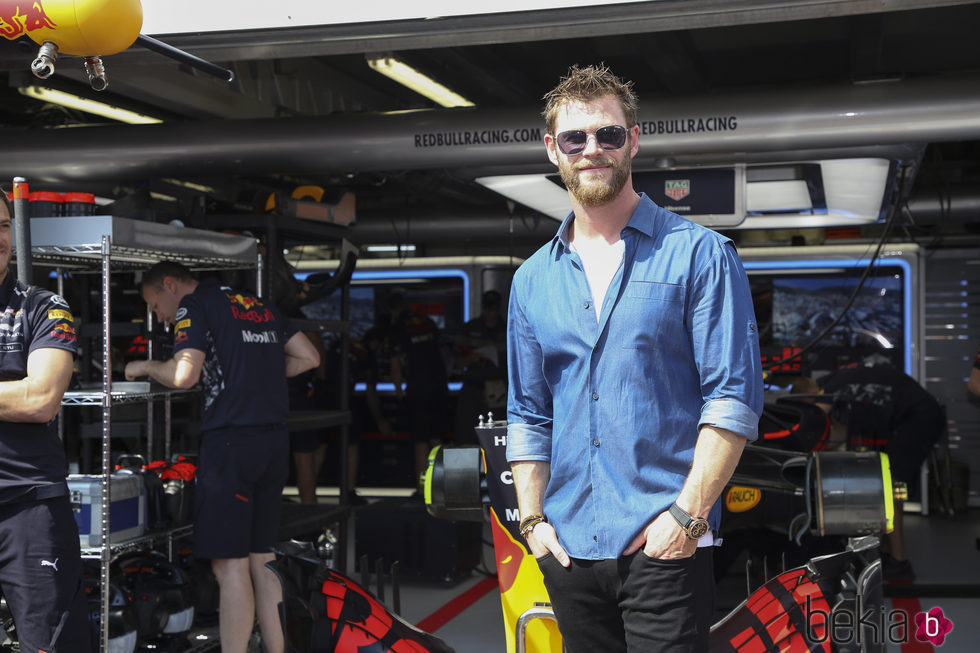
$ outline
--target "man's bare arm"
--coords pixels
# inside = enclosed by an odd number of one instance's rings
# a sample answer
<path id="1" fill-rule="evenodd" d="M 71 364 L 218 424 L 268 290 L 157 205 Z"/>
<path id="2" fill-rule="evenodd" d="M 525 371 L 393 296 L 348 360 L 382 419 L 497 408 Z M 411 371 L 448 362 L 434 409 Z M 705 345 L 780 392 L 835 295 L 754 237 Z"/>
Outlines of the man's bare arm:
<path id="1" fill-rule="evenodd" d="M 694 454 L 692 466 L 684 485 L 676 501 L 677 505 L 694 517 L 706 517 L 730 479 L 738 463 L 747 439 L 727 430 L 706 425 L 701 427 Z M 642 547 L 647 555 L 654 558 L 668 559 L 688 557 L 693 554 L 697 544 L 695 540 L 690 540 L 670 514 L 665 511 L 653 519 L 634 539 L 624 552 L 627 556 Z"/>
<path id="2" fill-rule="evenodd" d="M 691 470 L 676 503 L 691 515 L 705 517 L 719 497 L 731 478 L 746 443 L 747 439 L 727 430 L 706 425 L 701 428 L 696 446 Z"/>
<path id="3" fill-rule="evenodd" d="M 145 360 L 132 361 L 126 365 L 125 374 L 127 379 L 132 380 L 149 377 L 170 388 L 188 389 L 194 386 L 200 379 L 206 352 L 189 348 L 178 351 L 173 358 L 165 361 Z"/>
<path id="4" fill-rule="evenodd" d="M 311 369 L 317 368 L 320 364 L 320 355 L 316 348 L 305 333 L 297 332 L 287 342 L 284 349 L 286 360 L 286 377 L 293 377 Z"/>
<path id="5" fill-rule="evenodd" d="M 543 514 L 543 500 L 550 477 L 550 463 L 538 461 L 517 461 L 510 464 L 517 497 L 520 515 L 522 519 L 535 514 Z M 548 523 L 541 523 L 536 526 L 526 539 L 533 556 L 539 558 L 551 552 L 563 566 L 568 567 L 570 563 L 569 556 L 559 542 L 554 527 Z"/>
<path id="6" fill-rule="evenodd" d="M 73 368 L 73 356 L 71 352 L 55 348 L 40 348 L 30 353 L 27 362 L 27 376 L 22 380 L 0 382 L 0 420 L 10 422 L 37 423 L 46 423 L 57 415 L 64 393 L 69 384 Z"/>

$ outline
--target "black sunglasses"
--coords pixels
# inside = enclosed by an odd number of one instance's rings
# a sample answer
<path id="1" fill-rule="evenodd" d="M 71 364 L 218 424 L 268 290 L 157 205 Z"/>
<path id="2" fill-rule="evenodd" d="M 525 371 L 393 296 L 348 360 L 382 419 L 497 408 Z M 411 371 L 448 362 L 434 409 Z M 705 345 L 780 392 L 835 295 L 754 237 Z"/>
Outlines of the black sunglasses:
<path id="1" fill-rule="evenodd" d="M 588 134 L 594 133 L 599 147 L 604 150 L 611 151 L 620 149 L 625 145 L 627 134 L 626 128 L 618 125 L 610 125 L 597 129 L 593 132 L 582 130 L 569 130 L 559 133 L 556 137 L 557 146 L 565 155 L 576 155 L 585 150 L 588 142 Z"/>

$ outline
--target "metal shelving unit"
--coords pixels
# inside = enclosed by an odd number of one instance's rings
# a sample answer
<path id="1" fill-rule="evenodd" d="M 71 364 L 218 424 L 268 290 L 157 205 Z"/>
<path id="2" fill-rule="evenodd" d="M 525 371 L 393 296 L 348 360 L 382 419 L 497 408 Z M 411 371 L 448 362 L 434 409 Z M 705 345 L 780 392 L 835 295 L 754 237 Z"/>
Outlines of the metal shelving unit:
<path id="1" fill-rule="evenodd" d="M 110 391 L 114 404 L 137 403 L 160 399 L 166 400 L 171 398 L 175 395 L 186 394 L 194 394 L 196 390 L 175 390 L 171 391 L 151 391 L 143 392 L 121 391 Z M 78 390 L 74 391 L 67 391 L 62 402 L 62 406 L 86 406 L 101 405 L 105 394 L 103 391 Z"/>
<path id="2" fill-rule="evenodd" d="M 112 552 L 166 538 L 171 546 L 175 536 L 184 534 L 191 527 L 184 527 L 163 533 L 154 533 L 122 543 L 110 544 L 111 470 L 111 407 L 116 403 L 151 402 L 163 398 L 168 416 L 171 397 L 185 391 L 148 392 L 113 391 L 111 375 L 111 273 L 115 271 L 143 269 L 161 260 L 178 261 L 196 270 L 257 269 L 260 288 L 262 268 L 255 239 L 246 237 L 107 216 L 31 218 L 31 254 L 34 262 L 50 264 L 63 269 L 74 268 L 81 272 L 99 273 L 102 281 L 102 384 L 99 390 L 73 391 L 66 394 L 63 406 L 102 406 L 102 477 L 101 546 L 86 547 L 83 557 L 100 560 L 102 588 L 109 584 L 109 565 Z M 100 626 L 100 648 L 103 653 L 109 649 L 108 615 L 109 611 L 109 593 L 103 590 Z"/>

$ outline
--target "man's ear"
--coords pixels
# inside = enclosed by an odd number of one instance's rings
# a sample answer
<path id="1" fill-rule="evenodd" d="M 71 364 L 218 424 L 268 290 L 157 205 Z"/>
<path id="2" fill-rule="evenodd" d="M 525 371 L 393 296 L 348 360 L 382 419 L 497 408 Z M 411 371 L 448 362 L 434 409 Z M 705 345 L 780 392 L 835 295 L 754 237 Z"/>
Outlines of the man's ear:
<path id="1" fill-rule="evenodd" d="M 631 137 L 630 140 L 630 157 L 633 158 L 637 155 L 639 147 L 639 136 L 640 130 L 638 125 L 634 125 L 629 131 Z"/>
<path id="2" fill-rule="evenodd" d="M 555 138 L 550 134 L 546 134 L 544 137 L 544 141 L 549 159 L 553 164 L 557 166 L 559 165 L 558 156 Z"/>

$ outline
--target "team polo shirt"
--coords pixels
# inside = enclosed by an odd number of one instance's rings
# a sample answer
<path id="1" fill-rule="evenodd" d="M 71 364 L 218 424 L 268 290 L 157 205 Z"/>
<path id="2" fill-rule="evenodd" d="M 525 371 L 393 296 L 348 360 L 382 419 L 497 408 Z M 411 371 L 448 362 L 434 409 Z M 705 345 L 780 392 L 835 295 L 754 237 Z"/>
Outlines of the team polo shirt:
<path id="1" fill-rule="evenodd" d="M 194 292 L 184 297 L 179 305 L 174 332 L 174 354 L 186 348 L 202 351 L 206 354 L 202 372 L 203 398 L 203 431 L 232 427 L 283 424 L 287 419 L 289 408 L 284 348 L 287 341 L 297 332 L 272 304 L 253 295 L 223 286 L 215 279 L 205 279 L 200 282 Z"/>
<path id="2" fill-rule="evenodd" d="M 46 290 L 17 282 L 13 271 L 9 270 L 0 288 L 0 382 L 16 381 L 27 377 L 27 363 L 30 353 L 43 348 L 57 348 L 77 354 L 76 338 L 71 311 L 67 303 L 62 297 Z M 68 468 L 63 446 L 57 434 L 56 419 L 46 423 L 22 423 L 0 422 L 0 503 L 17 501 L 33 488 L 64 483 Z"/>
<path id="3" fill-rule="evenodd" d="M 390 339 L 392 355 L 400 357 L 404 364 L 403 372 L 407 394 L 429 396 L 447 394 L 447 376 L 441 351 L 439 327 L 428 317 L 417 313 L 406 312 L 393 324 Z"/>

